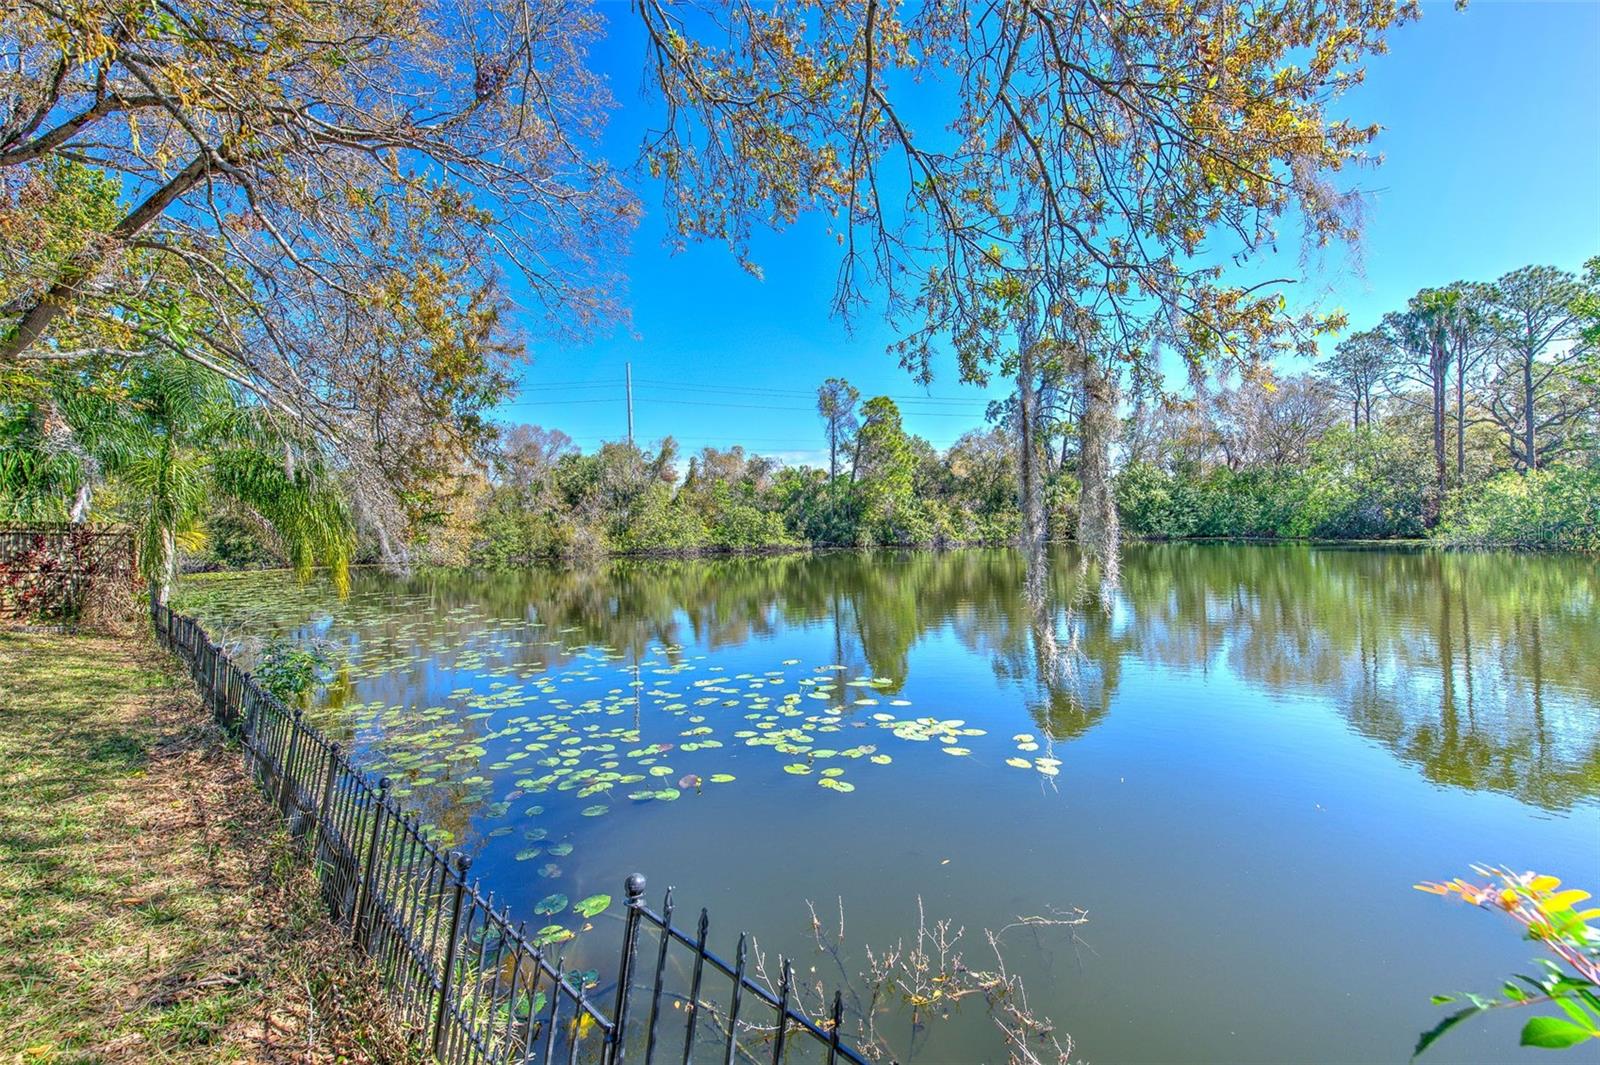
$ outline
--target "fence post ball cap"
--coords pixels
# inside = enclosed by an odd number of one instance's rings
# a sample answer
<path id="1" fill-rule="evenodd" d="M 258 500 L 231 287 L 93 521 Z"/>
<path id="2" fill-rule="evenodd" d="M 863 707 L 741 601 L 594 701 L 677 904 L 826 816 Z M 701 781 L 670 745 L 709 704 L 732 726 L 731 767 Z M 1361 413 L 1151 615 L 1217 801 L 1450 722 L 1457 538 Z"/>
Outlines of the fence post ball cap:
<path id="1" fill-rule="evenodd" d="M 378 787 L 380 791 L 387 792 L 391 786 L 391 782 L 389 776 L 382 776 L 378 782 Z"/>
<path id="2" fill-rule="evenodd" d="M 472 859 L 468 854 L 458 851 L 452 854 L 458 873 L 464 875 L 470 867 L 472 863 Z"/>
<path id="3" fill-rule="evenodd" d="M 646 879 L 644 875 L 639 873 L 633 873 L 628 876 L 625 882 L 625 889 L 630 900 L 642 897 L 646 886 Z"/>

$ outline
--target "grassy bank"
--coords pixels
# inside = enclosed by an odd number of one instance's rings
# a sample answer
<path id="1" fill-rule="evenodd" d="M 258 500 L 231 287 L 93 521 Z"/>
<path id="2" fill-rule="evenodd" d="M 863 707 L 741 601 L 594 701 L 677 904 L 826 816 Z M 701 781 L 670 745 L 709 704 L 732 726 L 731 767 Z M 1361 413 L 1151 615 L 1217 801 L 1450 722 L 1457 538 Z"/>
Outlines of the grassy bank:
<path id="1" fill-rule="evenodd" d="M 0 1002 L 0 1062 L 397 1061 L 407 1057 L 372 984 L 322 916 L 311 876 L 182 676 L 147 639 L 0 633 Z"/>

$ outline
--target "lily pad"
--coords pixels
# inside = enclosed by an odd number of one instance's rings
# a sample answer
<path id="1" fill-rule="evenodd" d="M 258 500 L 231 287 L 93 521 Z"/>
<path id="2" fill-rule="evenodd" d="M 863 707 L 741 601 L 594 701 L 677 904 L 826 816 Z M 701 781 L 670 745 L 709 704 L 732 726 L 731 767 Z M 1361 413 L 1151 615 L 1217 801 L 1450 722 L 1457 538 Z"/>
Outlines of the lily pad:
<path id="1" fill-rule="evenodd" d="M 596 894 L 579 901 L 573 907 L 574 912 L 585 918 L 591 918 L 602 912 L 611 904 L 612 898 L 609 894 Z"/>
<path id="2" fill-rule="evenodd" d="M 543 915 L 552 915 L 560 913 L 568 907 L 569 901 L 567 895 L 560 893 L 555 893 L 545 897 L 535 904 L 533 908 L 535 913 Z"/>
<path id="3" fill-rule="evenodd" d="M 536 946 L 547 946 L 571 940 L 576 935 L 573 931 L 560 925 L 551 924 L 540 929 L 534 934 L 533 941 Z"/>

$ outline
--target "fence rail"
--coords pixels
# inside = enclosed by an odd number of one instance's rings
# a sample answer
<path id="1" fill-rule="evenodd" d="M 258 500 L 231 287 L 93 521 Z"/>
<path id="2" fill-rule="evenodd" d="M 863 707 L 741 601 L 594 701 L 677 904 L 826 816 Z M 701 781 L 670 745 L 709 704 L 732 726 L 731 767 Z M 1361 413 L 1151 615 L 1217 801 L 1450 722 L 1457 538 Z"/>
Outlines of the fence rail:
<path id="1" fill-rule="evenodd" d="M 732 964 L 707 949 L 709 917 L 703 908 L 693 935 L 674 927 L 672 889 L 667 890 L 659 913 L 646 905 L 644 876 L 626 878 L 623 944 L 612 981 L 568 972 L 562 953 L 482 892 L 466 854 L 442 851 L 430 841 L 417 815 L 398 806 L 386 778 L 374 779 L 355 766 L 346 752 L 261 686 L 208 636 L 196 620 L 156 603 L 151 616 L 159 643 L 183 660 L 217 722 L 241 743 L 249 770 L 313 861 L 331 917 L 370 959 L 401 1021 L 416 1031 L 436 1060 L 447 1063 L 550 1063 L 622 1065 L 626 1062 L 791 1062 L 798 1059 L 867 1065 L 867 1057 L 843 1041 L 844 997 L 835 991 L 826 1017 L 812 1017 L 802 1009 L 791 963 L 780 958 L 777 988 L 750 967 L 751 939 L 741 933 Z M 708 988 L 708 979 L 727 985 L 726 1004 Z"/>

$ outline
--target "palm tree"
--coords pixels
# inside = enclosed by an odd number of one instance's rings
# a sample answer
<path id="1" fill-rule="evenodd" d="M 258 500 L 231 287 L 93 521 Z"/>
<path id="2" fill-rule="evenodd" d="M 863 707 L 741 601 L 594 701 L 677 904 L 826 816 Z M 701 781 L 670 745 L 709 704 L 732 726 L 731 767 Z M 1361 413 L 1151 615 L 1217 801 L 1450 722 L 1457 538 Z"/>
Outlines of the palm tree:
<path id="1" fill-rule="evenodd" d="M 24 472 L 50 469 L 58 497 L 87 490 L 103 479 L 107 494 L 120 501 L 135 532 L 141 570 L 153 602 L 165 602 L 170 594 L 181 549 L 197 549 L 204 541 L 204 520 L 222 508 L 235 507 L 255 522 L 275 550 L 304 577 L 318 564 L 327 565 L 341 590 L 346 590 L 354 533 L 348 506 L 318 454 L 273 423 L 260 406 L 243 401 L 224 378 L 185 359 L 155 356 L 136 365 L 120 389 L 84 388 L 80 382 L 57 381 L 56 396 L 39 399 L 39 406 L 58 410 L 79 451 L 90 459 L 70 465 L 49 457 L 42 434 L 35 434 L 34 449 L 42 456 L 30 464 L 17 461 L 16 478 L 0 467 L 0 496 L 21 492 Z"/>

